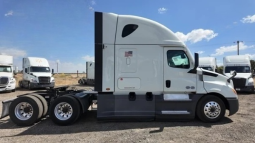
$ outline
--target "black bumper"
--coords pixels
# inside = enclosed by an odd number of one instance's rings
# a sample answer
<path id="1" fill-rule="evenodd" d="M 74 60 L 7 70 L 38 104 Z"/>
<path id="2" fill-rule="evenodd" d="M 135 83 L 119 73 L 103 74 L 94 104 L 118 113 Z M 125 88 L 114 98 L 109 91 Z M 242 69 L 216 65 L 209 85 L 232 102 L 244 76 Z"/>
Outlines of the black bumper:
<path id="1" fill-rule="evenodd" d="M 31 88 L 39 88 L 50 87 L 54 87 L 55 86 L 55 82 L 54 82 L 47 84 L 43 83 L 45 84 L 37 83 L 30 83 Z"/>
<path id="2" fill-rule="evenodd" d="M 239 103 L 238 99 L 232 98 L 234 99 L 227 99 L 229 107 L 229 116 L 230 116 L 236 113 L 239 109 Z"/>
<path id="3" fill-rule="evenodd" d="M 246 86 L 241 88 L 236 88 L 234 89 L 238 92 L 239 91 L 250 92 L 254 92 L 254 86 Z"/>

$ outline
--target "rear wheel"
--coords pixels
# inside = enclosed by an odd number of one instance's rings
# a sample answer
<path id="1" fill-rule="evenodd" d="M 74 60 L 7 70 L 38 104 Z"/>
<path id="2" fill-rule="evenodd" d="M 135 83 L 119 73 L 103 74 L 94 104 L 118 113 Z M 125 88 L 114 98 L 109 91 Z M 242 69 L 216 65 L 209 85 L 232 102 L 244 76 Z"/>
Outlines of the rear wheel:
<path id="1" fill-rule="evenodd" d="M 21 126 L 29 126 L 34 124 L 41 116 L 40 108 L 38 105 L 38 101 L 40 102 L 39 100 L 34 97 L 23 96 L 15 99 L 10 105 L 9 110 L 9 114 L 10 118 L 16 125 Z"/>
<path id="2" fill-rule="evenodd" d="M 224 103 L 220 98 L 213 95 L 206 95 L 206 96 L 202 98 L 199 102 L 197 106 L 196 115 L 197 113 L 198 118 L 204 122 L 211 122 L 211 123 L 219 121 L 224 117 L 226 108 Z"/>
<path id="3" fill-rule="evenodd" d="M 39 109 L 38 113 L 39 112 L 38 116 L 37 121 L 40 120 L 43 115 L 43 105 L 41 101 L 39 101 L 41 100 L 36 97 L 32 95 L 28 95 L 30 94 L 26 95 L 23 95 L 30 98 L 32 98 L 37 104 Z"/>
<path id="4" fill-rule="evenodd" d="M 69 125 L 73 123 L 79 118 L 81 111 L 79 102 L 74 97 L 68 96 L 63 96 L 58 98 L 51 104 L 50 109 L 50 116 L 52 120 L 55 124 L 62 125 Z"/>
<path id="5" fill-rule="evenodd" d="M 41 95 L 37 94 L 29 94 L 31 95 L 38 98 L 41 102 L 43 107 L 43 112 L 42 117 L 45 117 L 48 111 L 48 105 L 46 99 L 45 101 L 45 97 L 44 99 Z"/>

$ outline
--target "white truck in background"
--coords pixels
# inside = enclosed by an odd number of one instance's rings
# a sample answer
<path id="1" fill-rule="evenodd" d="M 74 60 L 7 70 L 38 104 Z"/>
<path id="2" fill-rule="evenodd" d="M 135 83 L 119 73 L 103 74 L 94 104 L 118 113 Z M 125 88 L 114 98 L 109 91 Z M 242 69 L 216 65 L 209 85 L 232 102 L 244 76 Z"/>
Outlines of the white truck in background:
<path id="1" fill-rule="evenodd" d="M 16 81 L 14 77 L 14 74 L 15 76 L 17 72 L 15 68 L 14 70 L 13 61 L 13 56 L 8 55 L 4 55 L 0 54 L 0 92 L 5 91 L 10 91 L 15 92 L 16 86 Z"/>
<path id="2" fill-rule="evenodd" d="M 52 72 L 51 72 L 49 64 L 47 60 L 48 59 L 37 57 L 25 57 L 27 58 L 23 58 L 22 64 L 23 74 L 23 79 L 19 81 L 19 86 L 22 88 L 26 88 L 30 89 L 37 88 L 54 88 L 55 84 L 54 77 L 53 78 L 54 71 L 52 68 Z"/>
<path id="3" fill-rule="evenodd" d="M 204 122 L 218 122 L 224 117 L 227 109 L 229 117 L 234 114 L 239 110 L 238 96 L 233 86 L 232 79 L 236 74 L 235 71 L 230 78 L 217 73 L 199 68 L 199 57 L 196 52 L 194 58 L 188 47 L 169 29 L 163 25 L 155 21 L 142 17 L 130 15 L 120 15 L 112 13 L 95 12 L 95 41 L 94 45 L 95 61 L 95 82 L 94 91 L 69 89 L 67 87 L 56 87 L 45 92 L 44 91 L 20 95 L 16 98 L 11 100 L 3 101 L 3 110 L 2 117 L 10 116 L 11 121 L 20 126 L 26 126 L 31 125 L 43 118 L 48 114 L 54 123 L 60 125 L 68 125 L 72 124 L 78 120 L 81 114 L 86 113 L 93 103 L 97 104 L 97 120 L 138 121 L 151 121 L 190 120 L 197 117 Z"/>
<path id="4" fill-rule="evenodd" d="M 200 57 L 199 60 L 199 67 L 204 69 L 207 70 L 211 71 L 216 72 L 217 68 L 216 70 L 217 66 L 216 58 L 214 57 Z"/>
<path id="5" fill-rule="evenodd" d="M 94 85 L 94 81 L 95 69 L 95 63 L 93 62 L 86 62 L 86 78 L 84 78 L 84 77 L 78 80 L 78 83 L 82 85 Z"/>
<path id="6" fill-rule="evenodd" d="M 223 74 L 227 76 L 227 77 L 231 77 L 231 72 L 234 71 L 238 74 L 232 79 L 234 84 L 234 87 L 236 91 L 242 91 L 254 93 L 254 85 L 253 74 L 251 70 L 251 68 L 250 57 L 246 55 L 230 55 L 232 56 L 227 56 L 223 57 Z"/>

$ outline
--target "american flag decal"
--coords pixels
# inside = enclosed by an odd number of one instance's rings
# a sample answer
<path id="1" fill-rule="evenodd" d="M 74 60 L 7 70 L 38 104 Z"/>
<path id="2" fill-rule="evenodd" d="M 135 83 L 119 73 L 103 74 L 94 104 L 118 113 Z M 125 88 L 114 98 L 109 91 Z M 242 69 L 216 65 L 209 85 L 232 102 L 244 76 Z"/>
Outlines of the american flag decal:
<path id="1" fill-rule="evenodd" d="M 126 51 L 125 53 L 125 57 L 132 57 L 132 51 Z"/>

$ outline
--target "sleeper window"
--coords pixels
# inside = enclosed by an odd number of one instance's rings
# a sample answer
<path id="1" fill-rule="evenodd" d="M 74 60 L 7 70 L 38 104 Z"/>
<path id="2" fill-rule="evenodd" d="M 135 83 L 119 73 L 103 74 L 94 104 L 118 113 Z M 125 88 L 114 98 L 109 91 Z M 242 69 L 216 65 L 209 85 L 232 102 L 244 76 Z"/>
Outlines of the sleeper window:
<path id="1" fill-rule="evenodd" d="M 122 35 L 123 38 L 129 35 L 135 31 L 138 27 L 138 25 L 134 24 L 128 24 L 123 28 Z"/>
<path id="2" fill-rule="evenodd" d="M 177 68 L 182 68 L 186 69 L 190 68 L 189 60 L 185 52 L 181 50 L 168 50 L 167 52 L 167 56 L 168 64 L 170 67 Z"/>

